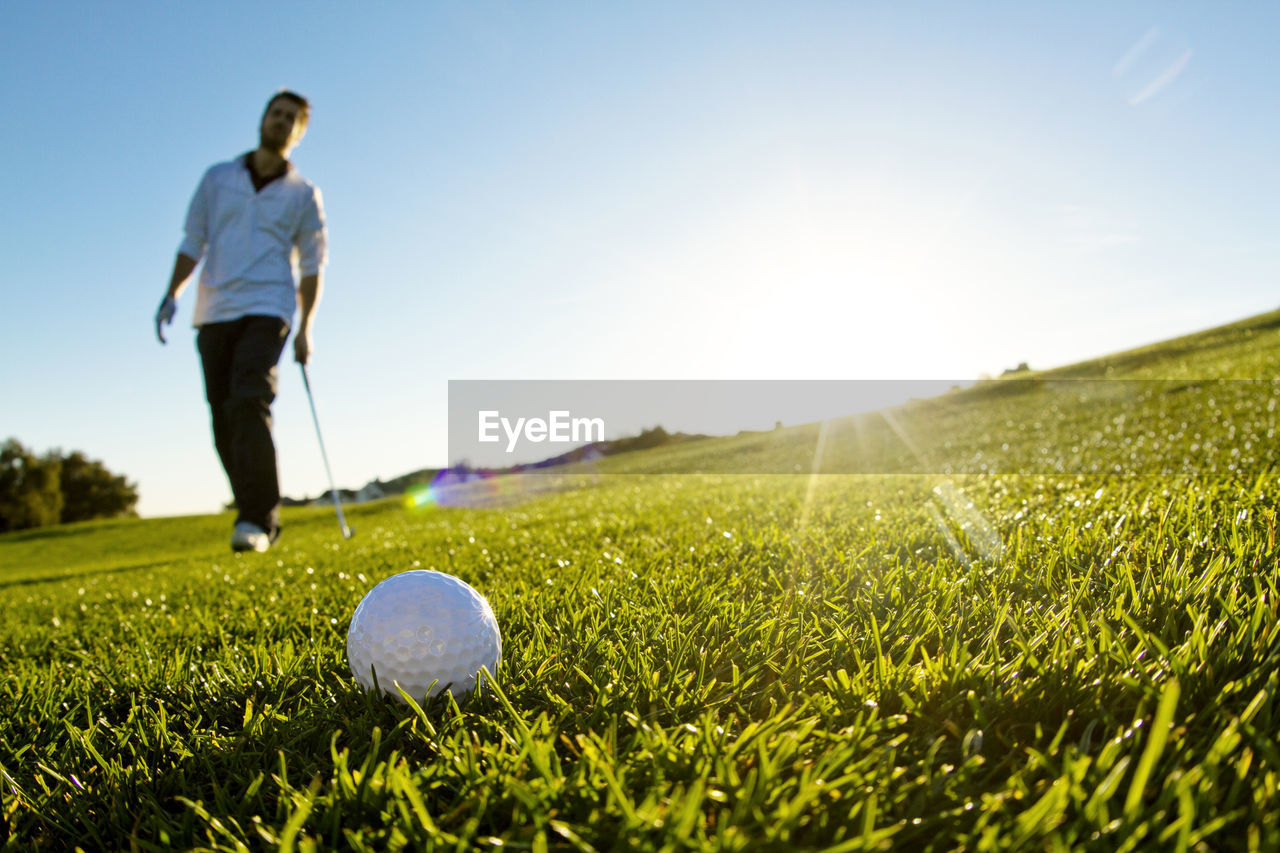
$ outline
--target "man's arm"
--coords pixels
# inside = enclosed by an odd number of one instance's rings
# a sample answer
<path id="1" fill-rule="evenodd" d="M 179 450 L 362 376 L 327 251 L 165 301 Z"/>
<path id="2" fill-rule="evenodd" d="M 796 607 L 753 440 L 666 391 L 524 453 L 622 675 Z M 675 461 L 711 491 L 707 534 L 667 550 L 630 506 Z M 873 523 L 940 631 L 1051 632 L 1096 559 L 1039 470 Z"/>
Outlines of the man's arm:
<path id="1" fill-rule="evenodd" d="M 300 277 L 299 288 L 300 316 L 299 325 L 294 337 L 294 349 L 295 361 L 305 365 L 311 353 L 311 333 L 316 307 L 323 291 L 323 276 L 321 271 L 311 275 L 304 275 Z"/>
<path id="2" fill-rule="evenodd" d="M 162 328 L 165 324 L 171 324 L 176 313 L 176 302 L 195 268 L 203 257 L 206 245 L 209 195 L 212 191 L 212 168 L 204 174 L 189 205 L 184 229 L 185 235 L 178 252 L 168 288 L 156 314 L 155 321 L 157 337 L 162 344 L 166 343 Z"/>
<path id="3" fill-rule="evenodd" d="M 198 263 L 196 259 L 184 253 L 180 252 L 176 255 L 174 267 L 166 296 L 177 299 L 184 289 Z"/>
<path id="4" fill-rule="evenodd" d="M 323 291 L 323 269 L 327 259 L 327 235 L 322 198 L 318 188 L 311 187 L 311 205 L 294 240 L 298 253 L 300 272 L 299 288 L 300 320 L 294 339 L 295 360 L 305 366 L 311 353 L 311 332 L 314 319 L 314 312 Z"/>
<path id="5" fill-rule="evenodd" d="M 163 331 L 163 325 L 171 324 L 176 311 L 176 301 L 185 287 L 198 263 L 196 259 L 180 251 L 176 257 L 170 282 L 156 315 L 155 320 L 157 337 L 162 344 L 166 343 Z"/>

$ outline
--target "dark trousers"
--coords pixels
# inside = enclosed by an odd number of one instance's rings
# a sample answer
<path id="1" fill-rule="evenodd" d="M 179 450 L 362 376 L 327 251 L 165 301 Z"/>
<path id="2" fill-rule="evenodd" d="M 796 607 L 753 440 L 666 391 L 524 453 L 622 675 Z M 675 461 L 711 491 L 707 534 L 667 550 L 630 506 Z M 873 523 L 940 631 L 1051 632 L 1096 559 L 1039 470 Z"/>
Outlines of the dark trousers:
<path id="1" fill-rule="evenodd" d="M 278 317 L 248 316 L 232 321 L 202 325 L 197 336 L 197 345 L 201 358 L 207 398 L 211 409 L 214 444 L 229 480 L 238 511 L 237 523 L 243 521 L 257 525 L 274 537 L 279 530 L 280 490 L 270 408 L 278 388 L 277 365 L 289 333 L 289 326 Z"/>

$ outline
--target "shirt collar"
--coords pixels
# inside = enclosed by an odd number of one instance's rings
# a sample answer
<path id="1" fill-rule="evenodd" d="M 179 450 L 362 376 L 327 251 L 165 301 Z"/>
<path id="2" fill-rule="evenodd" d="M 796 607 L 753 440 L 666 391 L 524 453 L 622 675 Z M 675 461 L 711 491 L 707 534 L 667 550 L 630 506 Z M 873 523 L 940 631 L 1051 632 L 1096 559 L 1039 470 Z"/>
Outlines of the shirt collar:
<path id="1" fill-rule="evenodd" d="M 253 167 L 253 150 L 242 155 L 241 162 L 248 172 L 251 180 L 256 190 L 260 190 L 274 181 L 290 173 L 295 168 L 290 161 L 286 160 L 284 169 L 278 173 L 268 176 L 259 175 Z"/>

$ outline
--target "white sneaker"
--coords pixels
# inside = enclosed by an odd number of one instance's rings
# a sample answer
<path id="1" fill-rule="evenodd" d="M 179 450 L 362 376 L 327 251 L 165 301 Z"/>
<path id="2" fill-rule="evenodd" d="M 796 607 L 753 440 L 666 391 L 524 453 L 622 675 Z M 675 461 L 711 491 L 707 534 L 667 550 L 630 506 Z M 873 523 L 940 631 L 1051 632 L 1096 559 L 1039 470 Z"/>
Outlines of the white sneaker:
<path id="1" fill-rule="evenodd" d="M 271 543 L 269 535 L 261 528 L 249 522 L 238 522 L 235 526 L 231 542 L 231 546 L 234 551 L 249 551 L 264 552 L 269 549 Z"/>

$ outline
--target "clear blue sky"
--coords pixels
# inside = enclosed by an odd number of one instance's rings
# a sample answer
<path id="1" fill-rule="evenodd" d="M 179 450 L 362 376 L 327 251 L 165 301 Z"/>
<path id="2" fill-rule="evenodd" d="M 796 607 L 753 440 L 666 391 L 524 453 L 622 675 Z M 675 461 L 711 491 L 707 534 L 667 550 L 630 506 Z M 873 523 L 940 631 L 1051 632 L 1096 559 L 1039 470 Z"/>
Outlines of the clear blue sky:
<path id="1" fill-rule="evenodd" d="M 286 85 L 313 99 L 312 127 L 293 160 L 325 193 L 332 259 L 316 329 L 312 378 L 336 478 L 351 486 L 445 461 L 448 379 L 699 378 L 971 378 L 1013 365 L 1054 366 L 1276 308 L 1280 251 L 1280 65 L 1274 61 L 1280 8 L 1272 4 L 1140 3 L 756 3 L 110 4 L 62 2 L 0 5 L 0 287 L 0 359 L 4 365 L 0 432 L 37 449 L 81 449 L 140 483 L 144 515 L 212 511 L 229 496 L 210 441 L 190 323 L 195 291 L 185 293 L 168 347 L 156 344 L 150 321 L 168 276 L 189 197 L 205 167 L 253 147 L 261 109 L 271 91 Z M 314 495 L 326 487 L 299 375 L 287 360 L 276 414 L 285 492 Z"/>

